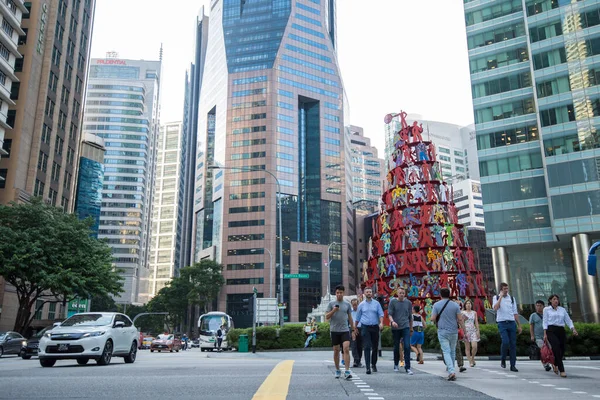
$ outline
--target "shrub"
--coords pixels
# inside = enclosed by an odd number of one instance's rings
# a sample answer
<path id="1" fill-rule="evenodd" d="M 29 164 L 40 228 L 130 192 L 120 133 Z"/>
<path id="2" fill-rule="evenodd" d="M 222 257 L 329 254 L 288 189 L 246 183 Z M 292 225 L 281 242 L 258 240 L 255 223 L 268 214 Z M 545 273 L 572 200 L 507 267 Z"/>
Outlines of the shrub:
<path id="1" fill-rule="evenodd" d="M 302 324 L 289 324 L 280 329 L 278 326 L 258 327 L 256 332 L 257 350 L 269 350 L 302 348 L 306 339 Z M 568 330 L 567 335 L 566 356 L 588 356 L 600 354 L 600 325 L 596 324 L 575 323 L 579 336 L 574 338 Z M 478 347 L 478 355 L 500 355 L 501 338 L 496 324 L 482 325 L 480 327 L 480 341 Z M 317 339 L 311 342 L 311 348 L 331 348 L 331 343 L 328 323 L 318 323 Z M 425 341 L 423 346 L 424 350 L 440 352 L 440 348 L 437 336 L 437 328 L 430 323 L 425 330 Z M 522 325 L 523 331 L 517 338 L 517 356 L 527 356 L 530 343 L 529 325 Z M 251 328 L 244 329 L 233 329 L 227 333 L 227 339 L 231 346 L 238 348 L 239 337 L 242 333 L 248 335 L 250 347 L 253 333 Z M 389 326 L 385 326 L 381 338 L 382 347 L 387 348 L 393 347 L 391 330 Z M 276 335 L 279 329 L 279 336 Z"/>

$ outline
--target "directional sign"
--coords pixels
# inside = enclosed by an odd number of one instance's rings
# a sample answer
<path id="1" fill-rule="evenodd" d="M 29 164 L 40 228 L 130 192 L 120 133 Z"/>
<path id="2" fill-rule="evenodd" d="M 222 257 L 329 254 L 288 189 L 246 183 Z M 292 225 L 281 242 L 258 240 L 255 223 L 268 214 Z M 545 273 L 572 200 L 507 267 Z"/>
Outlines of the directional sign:
<path id="1" fill-rule="evenodd" d="M 257 298 L 257 323 L 268 323 L 275 324 L 279 322 L 278 302 L 276 298 Z"/>
<path id="2" fill-rule="evenodd" d="M 309 279 L 309 274 L 284 274 L 284 278 L 287 279 Z"/>

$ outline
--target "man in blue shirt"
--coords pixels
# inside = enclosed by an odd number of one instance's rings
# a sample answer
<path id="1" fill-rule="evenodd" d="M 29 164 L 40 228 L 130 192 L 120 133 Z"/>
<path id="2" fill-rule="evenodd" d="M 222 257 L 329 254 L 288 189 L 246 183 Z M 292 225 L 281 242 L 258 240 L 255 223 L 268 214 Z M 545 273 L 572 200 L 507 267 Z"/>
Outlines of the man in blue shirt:
<path id="1" fill-rule="evenodd" d="M 371 371 L 377 372 L 376 366 L 380 331 L 383 330 L 383 310 L 379 302 L 374 300 L 371 288 L 366 288 L 364 292 L 365 299 L 358 307 L 356 315 L 356 321 L 360 324 L 361 328 L 360 333 L 363 339 L 364 353 L 364 357 L 366 365 L 366 374 L 371 374 Z"/>

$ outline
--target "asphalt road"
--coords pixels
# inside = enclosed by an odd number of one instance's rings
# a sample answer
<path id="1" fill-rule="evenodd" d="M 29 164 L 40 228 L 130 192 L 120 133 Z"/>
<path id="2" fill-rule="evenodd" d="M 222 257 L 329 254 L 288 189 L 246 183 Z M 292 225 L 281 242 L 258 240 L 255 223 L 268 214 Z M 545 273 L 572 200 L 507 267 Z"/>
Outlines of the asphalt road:
<path id="1" fill-rule="evenodd" d="M 442 362 L 429 359 L 422 365 L 414 365 L 414 376 L 392 372 L 391 352 L 386 352 L 378 364 L 379 372 L 367 376 L 364 369 L 355 369 L 353 381 L 335 379 L 331 353 L 326 351 L 246 353 L 202 353 L 196 349 L 190 351 L 177 353 L 152 353 L 141 351 L 135 364 L 124 364 L 122 359 L 114 359 L 110 366 L 101 367 L 92 362 L 86 366 L 78 366 L 75 361 L 59 361 L 54 368 L 41 368 L 36 358 L 28 360 L 7 356 L 0 359 L 0 399 L 100 399 L 109 398 L 146 399 L 271 399 L 275 400 L 338 399 L 383 400 L 401 397 L 440 399 L 490 399 L 494 398 L 563 399 L 577 398 L 586 399 L 600 398 L 600 386 L 597 382 L 600 372 L 600 361 L 567 361 L 568 379 L 562 379 L 544 371 L 537 362 L 519 362 L 519 374 L 512 374 L 500 368 L 499 362 L 479 361 L 477 367 L 459 375 L 457 382 L 448 382 L 443 378 L 446 374 Z"/>

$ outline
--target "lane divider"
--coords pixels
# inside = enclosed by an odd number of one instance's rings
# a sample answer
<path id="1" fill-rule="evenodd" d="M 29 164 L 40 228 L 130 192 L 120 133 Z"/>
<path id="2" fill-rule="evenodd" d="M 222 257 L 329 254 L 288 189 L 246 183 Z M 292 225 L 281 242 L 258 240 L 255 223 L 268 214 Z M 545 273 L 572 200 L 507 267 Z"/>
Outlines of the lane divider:
<path id="1" fill-rule="evenodd" d="M 252 400 L 285 400 L 287 396 L 293 368 L 294 360 L 285 360 L 278 363 L 267 377 L 254 395 Z"/>

